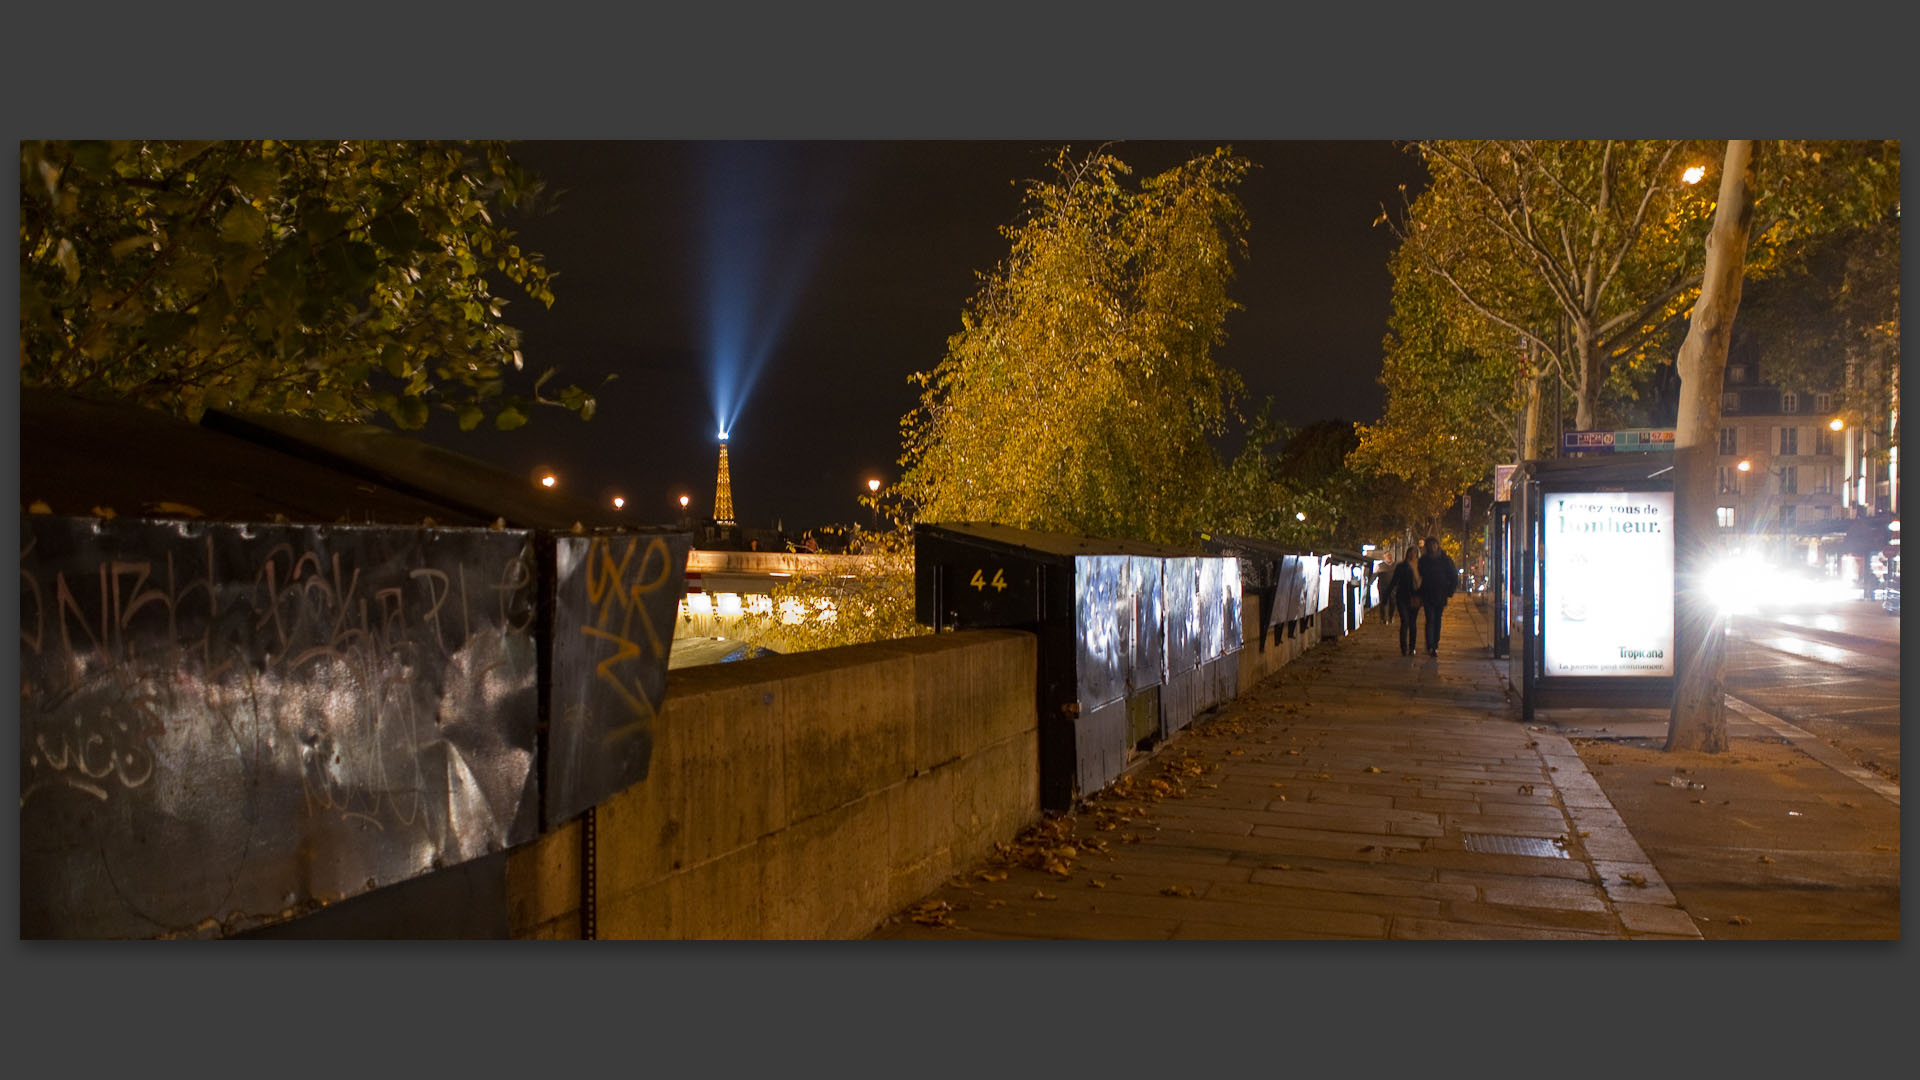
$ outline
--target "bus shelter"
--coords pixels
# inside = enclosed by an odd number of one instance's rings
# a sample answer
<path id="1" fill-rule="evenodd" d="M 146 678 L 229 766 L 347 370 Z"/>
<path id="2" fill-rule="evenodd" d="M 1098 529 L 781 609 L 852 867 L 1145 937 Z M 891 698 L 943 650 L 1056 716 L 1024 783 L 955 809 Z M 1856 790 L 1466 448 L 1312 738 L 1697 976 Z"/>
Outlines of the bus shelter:
<path id="1" fill-rule="evenodd" d="M 1657 708 L 1671 701 L 1674 676 L 1675 596 L 1674 495 L 1670 460 L 1637 456 L 1626 459 L 1529 461 L 1521 465 L 1513 478 L 1508 586 L 1511 682 L 1521 690 L 1523 718 L 1530 721 L 1538 708 Z"/>

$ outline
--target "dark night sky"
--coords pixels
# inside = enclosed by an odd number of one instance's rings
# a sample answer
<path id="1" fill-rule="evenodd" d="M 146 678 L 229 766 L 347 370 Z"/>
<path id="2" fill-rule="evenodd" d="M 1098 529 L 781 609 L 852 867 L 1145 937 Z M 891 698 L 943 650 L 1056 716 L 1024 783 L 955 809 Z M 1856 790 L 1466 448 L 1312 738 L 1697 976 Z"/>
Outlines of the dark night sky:
<path id="1" fill-rule="evenodd" d="M 462 434 L 440 419 L 428 431 L 434 440 L 524 474 L 551 467 L 572 492 L 600 499 L 623 492 L 637 521 L 667 521 L 686 492 L 696 514 L 711 514 L 717 449 L 709 311 L 719 298 L 746 332 L 767 338 L 766 359 L 733 424 L 730 454 L 736 514 L 745 526 L 800 528 L 867 517 L 856 501 L 868 476 L 897 477 L 898 421 L 917 401 L 909 374 L 935 366 L 977 283 L 1009 250 L 997 228 L 1018 216 L 1022 179 L 1042 177 L 1057 143 L 925 141 L 740 143 L 535 141 L 519 144 L 518 157 L 564 193 L 552 214 L 515 222 L 523 246 L 542 253 L 557 276 L 552 310 L 522 297 L 507 307 L 508 321 L 524 330 L 528 371 L 560 366 L 556 384 L 593 385 L 607 371 L 620 377 L 600 390 L 599 414 L 587 424 L 557 409 L 543 409 L 520 431 Z M 1389 307 L 1391 234 L 1371 224 L 1404 182 L 1417 189 L 1425 174 L 1415 157 L 1389 142 L 1230 142 L 1257 166 L 1239 191 L 1249 216 L 1249 251 L 1231 290 L 1239 304 L 1217 358 L 1245 376 L 1249 414 L 1269 394 L 1285 423 L 1374 419 L 1382 402 L 1376 378 Z M 1213 142 L 1115 143 L 1137 179 L 1211 149 Z M 714 207 L 732 210 L 737 228 L 716 229 Z M 732 272 L 709 272 L 716 239 Z"/>

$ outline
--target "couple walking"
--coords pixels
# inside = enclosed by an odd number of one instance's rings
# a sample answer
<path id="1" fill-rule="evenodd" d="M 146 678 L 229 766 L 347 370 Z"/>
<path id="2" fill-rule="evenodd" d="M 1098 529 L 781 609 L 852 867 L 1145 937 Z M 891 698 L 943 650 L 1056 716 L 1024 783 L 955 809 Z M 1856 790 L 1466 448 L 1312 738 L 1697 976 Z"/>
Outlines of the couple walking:
<path id="1" fill-rule="evenodd" d="M 1402 655 L 1414 655 L 1418 616 L 1423 608 L 1426 615 L 1425 647 L 1428 656 L 1437 656 L 1442 613 L 1448 600 L 1456 592 L 1458 575 L 1455 566 L 1434 537 L 1426 537 L 1424 554 L 1417 548 L 1409 548 L 1389 579 L 1388 594 L 1400 617 L 1399 641 Z"/>

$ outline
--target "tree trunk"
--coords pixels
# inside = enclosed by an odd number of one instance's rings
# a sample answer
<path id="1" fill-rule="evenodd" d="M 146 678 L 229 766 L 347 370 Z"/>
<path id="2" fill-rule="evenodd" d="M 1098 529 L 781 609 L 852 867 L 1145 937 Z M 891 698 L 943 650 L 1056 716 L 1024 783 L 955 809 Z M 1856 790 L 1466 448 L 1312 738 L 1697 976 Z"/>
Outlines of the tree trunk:
<path id="1" fill-rule="evenodd" d="M 1535 459 L 1540 451 L 1543 391 L 1545 372 L 1530 372 L 1526 378 L 1526 395 L 1520 443 L 1515 460 L 1519 462 Z"/>
<path id="2" fill-rule="evenodd" d="M 1718 753 L 1727 749 L 1724 695 L 1725 622 L 1700 587 L 1718 550 L 1713 479 L 1721 403 L 1730 335 L 1740 297 L 1753 203 L 1751 180 L 1751 140 L 1728 141 L 1715 214 L 1707 240 L 1703 288 L 1692 313 L 1690 329 L 1676 360 L 1681 386 L 1674 450 L 1676 550 L 1675 681 L 1666 749 Z"/>
<path id="3" fill-rule="evenodd" d="M 1596 431 L 1597 419 L 1597 402 L 1601 387 L 1600 357 L 1591 327 L 1584 322 L 1574 324 L 1574 344 L 1578 375 L 1576 397 L 1576 431 Z"/>

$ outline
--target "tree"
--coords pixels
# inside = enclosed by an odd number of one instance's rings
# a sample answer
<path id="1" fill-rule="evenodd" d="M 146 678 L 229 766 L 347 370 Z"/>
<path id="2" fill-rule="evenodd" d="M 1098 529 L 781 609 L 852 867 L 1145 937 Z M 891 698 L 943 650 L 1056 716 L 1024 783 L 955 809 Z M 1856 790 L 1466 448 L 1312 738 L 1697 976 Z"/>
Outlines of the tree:
<path id="1" fill-rule="evenodd" d="M 1701 588 L 1691 586 L 1702 579 L 1716 548 L 1713 477 L 1722 390 L 1734 316 L 1738 309 L 1753 211 L 1752 142 L 1732 139 L 1727 144 L 1714 223 L 1706 241 L 1704 285 L 1676 362 L 1681 380 L 1681 398 L 1675 437 L 1676 570 L 1681 587 L 1676 595 L 1675 686 L 1666 749 L 1720 752 L 1728 748 L 1724 710 L 1724 624 Z"/>
<path id="2" fill-rule="evenodd" d="M 1735 348 L 1751 347 L 1769 383 L 1804 394 L 1839 391 L 1837 412 L 1852 426 L 1884 420 L 1894 405 L 1899 352 L 1899 215 L 1896 211 L 1824 238 L 1794 271 L 1762 281 L 1744 292 L 1734 335 Z"/>
<path id="3" fill-rule="evenodd" d="M 1022 527 L 1185 543 L 1205 522 L 1206 497 L 1219 465 L 1206 437 L 1222 433 L 1241 385 L 1236 374 L 1214 363 L 1211 350 L 1223 341 L 1234 260 L 1244 255 L 1244 214 L 1234 191 L 1250 165 L 1223 147 L 1130 188 L 1128 166 L 1103 150 L 1078 159 L 1063 149 L 1054 161 L 1055 179 L 1029 183 L 1023 220 L 1002 230 L 1013 249 L 970 301 L 939 365 L 914 377 L 923 389 L 919 406 L 903 420 L 903 476 L 896 489 L 916 520 L 989 520 Z"/>
<path id="4" fill-rule="evenodd" d="M 514 163 L 501 142 L 254 141 L 25 142 L 21 152 L 22 382 L 120 398 L 196 419 L 209 406 L 356 421 L 383 412 L 404 428 L 421 428 L 433 407 L 448 410 L 469 430 L 489 416 L 504 430 L 525 423 L 535 401 L 557 404 L 590 418 L 595 399 L 577 386 L 543 396 L 549 370 L 524 394 L 508 386 L 524 365 L 518 332 L 504 321 L 500 278 L 551 306 L 550 272 L 496 218 L 504 209 L 531 207 L 542 186 Z"/>
<path id="5" fill-rule="evenodd" d="M 1710 145 L 1668 141 L 1438 141 L 1416 144 L 1434 179 L 1396 225 L 1404 253 L 1449 286 L 1459 301 L 1486 321 L 1530 342 L 1541 375 L 1552 371 L 1575 394 L 1577 427 L 1590 430 L 1603 422 L 1603 390 L 1619 391 L 1652 366 L 1667 363 L 1663 333 L 1690 310 L 1703 276 L 1702 244 L 1712 208 L 1705 196 Z M 1785 143 L 1767 161 L 1750 233 L 1747 275 L 1772 273 L 1803 253 L 1808 239 L 1885 210 L 1898 196 L 1897 142 Z"/>

